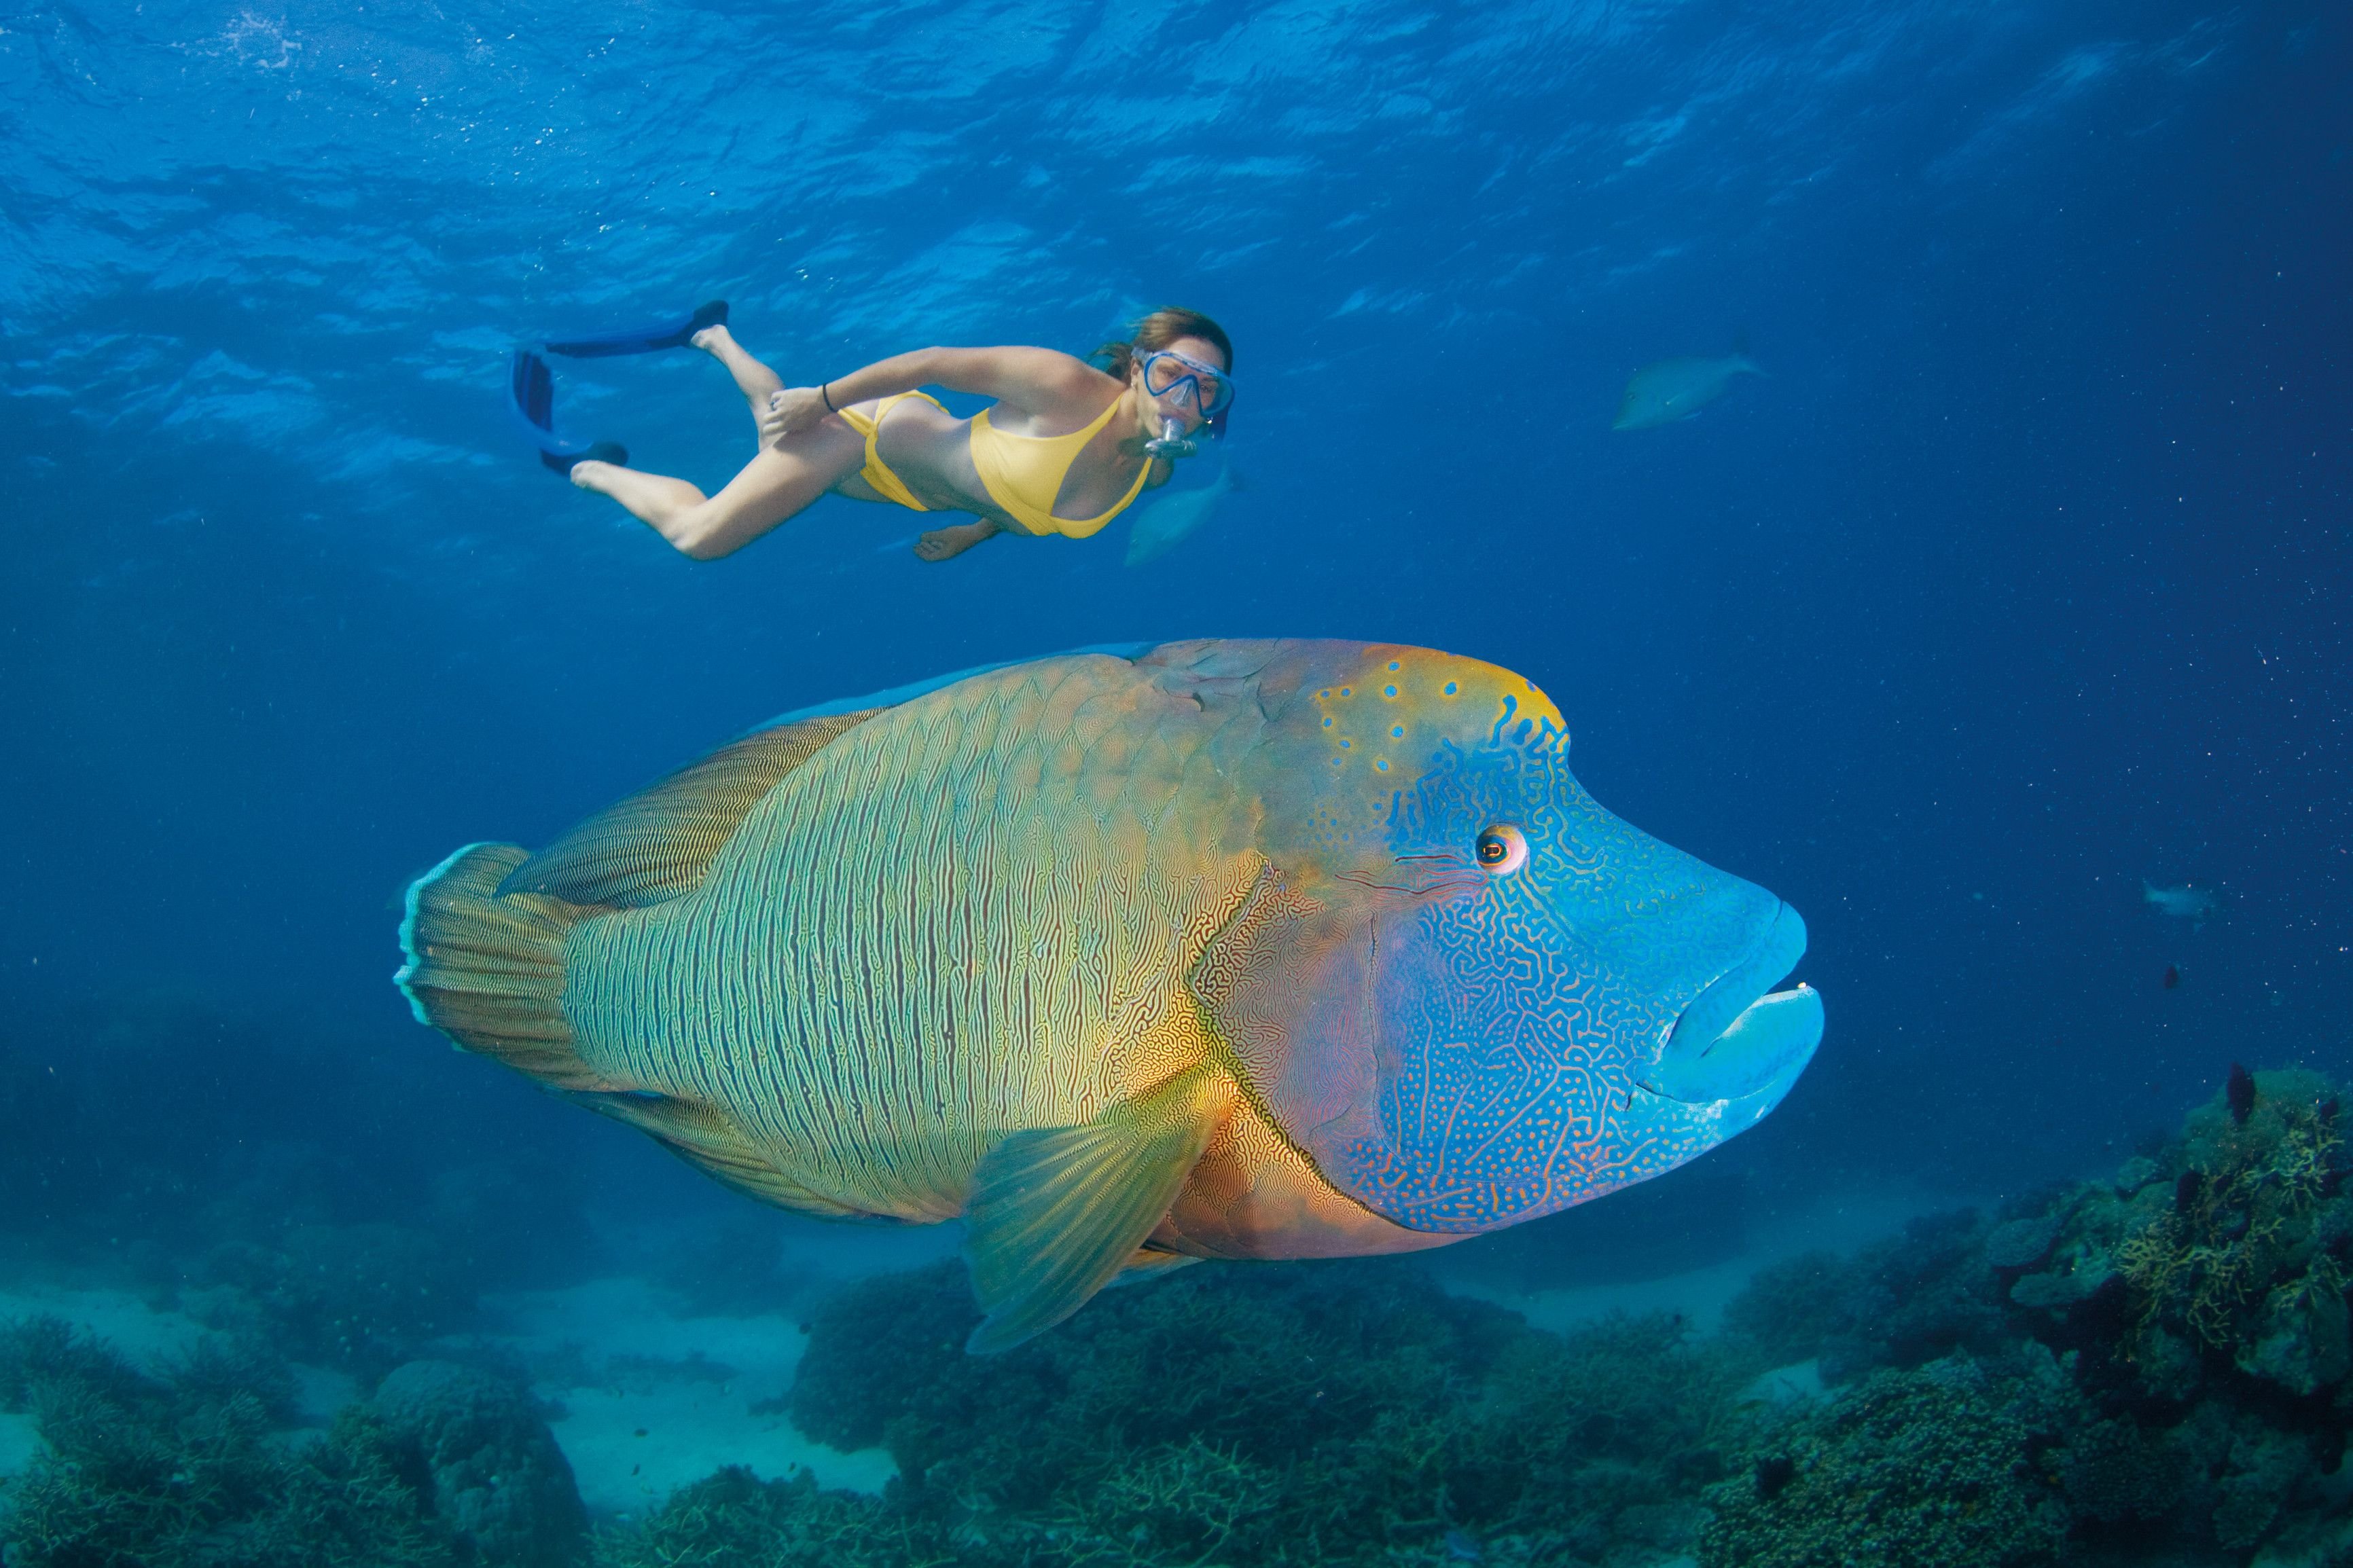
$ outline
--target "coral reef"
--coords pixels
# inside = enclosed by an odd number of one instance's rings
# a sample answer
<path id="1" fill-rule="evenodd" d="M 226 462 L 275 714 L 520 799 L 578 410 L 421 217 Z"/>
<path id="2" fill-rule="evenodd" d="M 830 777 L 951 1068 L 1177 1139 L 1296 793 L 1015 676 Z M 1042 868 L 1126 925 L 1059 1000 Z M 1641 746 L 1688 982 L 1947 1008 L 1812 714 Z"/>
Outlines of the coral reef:
<path id="1" fill-rule="evenodd" d="M 440 1363 L 414 1363 L 389 1377 L 372 1407 L 348 1406 L 324 1433 L 289 1430 L 295 1384 L 287 1365 L 261 1345 L 206 1341 L 153 1374 L 54 1317 L 0 1323 L 0 1407 L 33 1415 L 45 1448 L 11 1489 L 0 1523 L 0 1559 L 18 1568 L 564 1568 L 587 1558 L 584 1520 L 570 1473 L 545 1426 L 516 1394 L 484 1374 Z"/>
<path id="2" fill-rule="evenodd" d="M 1725 1473 L 1725 1451 L 1746 1419 L 1733 1401 L 1739 1370 L 1666 1316 L 1610 1320 L 1567 1339 L 1535 1331 L 1500 1309 L 1445 1295 L 1409 1265 L 1358 1262 L 1282 1270 L 1204 1269 L 1107 1297 L 1062 1330 L 1002 1357 L 971 1358 L 961 1347 L 976 1316 L 961 1270 L 953 1267 L 860 1283 L 818 1311 L 791 1408 L 803 1430 L 841 1447 L 887 1443 L 903 1478 L 885 1505 L 856 1528 L 921 1535 L 957 1563 L 1439 1563 L 1468 1560 L 1653 1563 L 1690 1550 L 1704 1520 L 1697 1489 Z M 808 1503 L 733 1486 L 733 1508 L 786 1510 L 797 1531 Z"/>
<path id="3" fill-rule="evenodd" d="M 637 1529 L 611 1531 L 600 1542 L 599 1562 L 607 1568 L 677 1568 L 682 1564 L 739 1565 L 743 1568 L 898 1568 L 951 1562 L 955 1553 L 927 1523 L 861 1494 L 821 1491 L 807 1471 L 783 1480 L 764 1483 L 746 1469 L 729 1467 L 676 1493 Z"/>
<path id="4" fill-rule="evenodd" d="M 862 1280 L 808 1307 L 810 1342 L 784 1405 L 806 1434 L 845 1449 L 886 1447 L 900 1474 L 881 1498 L 726 1468 L 591 1538 L 567 1465 L 530 1397 L 511 1381 L 450 1360 L 489 1273 L 480 1258 L 536 1191 L 488 1168 L 416 1185 L 409 1207 L 373 1215 L 349 1188 L 330 1204 L 319 1150 L 218 1151 L 200 1202 L 168 1151 L 95 1206 L 58 1202 L 78 1145 L 50 1137 L 0 1187 L 47 1208 L 0 1221 L 89 1278 L 138 1285 L 216 1331 L 179 1356 L 142 1367 L 53 1318 L 0 1323 L 0 1408 L 30 1415 L 44 1447 L 0 1499 L 0 1559 L 16 1565 L 572 1568 L 578 1564 L 1008 1568 L 1464 1564 L 1560 1568 L 1870 1568 L 2163 1563 L 2179 1568 L 2353 1568 L 2353 1195 L 2337 1089 L 2308 1070 L 2239 1072 L 2169 1138 L 2153 1138 L 2105 1178 L 2012 1196 L 1995 1212 L 1930 1215 L 1848 1257 L 1811 1253 L 1759 1271 L 1709 1339 L 1668 1315 L 1610 1318 L 1562 1335 L 1441 1289 L 1419 1259 L 1198 1269 L 1106 1295 L 1057 1331 L 998 1357 L 964 1353 L 976 1312 L 959 1265 Z M 642 1267 L 699 1309 L 718 1313 L 810 1287 L 783 1276 L 773 1220 L 686 1226 L 647 1247 Z M 1451 1277 L 1526 1283 L 1606 1278 L 1610 1263 L 1558 1264 L 1530 1246 L 1467 1256 Z M 302 1427 L 291 1357 L 375 1387 L 324 1430 Z M 699 1354 L 614 1356 L 607 1374 L 633 1383 L 724 1383 L 732 1368 Z M 90 1217 L 122 1221 L 120 1250 L 96 1250 Z M 1658 1199 L 1670 1215 L 1720 1190 L 1698 1184 Z M 76 1100 L 76 1137 L 105 1135 L 91 1105 Z M 1701 1235 L 1702 1256 L 1737 1234 L 1731 1222 Z"/>
<path id="5" fill-rule="evenodd" d="M 2342 1464 L 2353 1421 L 2353 1357 L 2346 1289 L 2353 1270 L 2353 1199 L 2340 1192 L 2349 1160 L 2337 1128 L 2338 1090 L 2308 1070 L 2239 1071 L 2216 1099 L 2189 1114 L 2179 1135 L 2128 1160 L 2113 1177 L 2026 1199 L 1991 1223 L 1966 1214 L 1926 1223 L 1846 1262 L 1818 1254 L 1763 1271 L 1727 1312 L 1727 1338 L 1759 1363 L 1819 1358 L 1824 1378 L 1854 1385 L 1764 1429 L 1746 1452 L 1752 1463 L 1792 1460 L 1791 1479 L 1772 1497 L 1720 1485 L 1704 1561 L 1715 1564 L 2037 1560 L 2105 1552 L 2189 1562 L 2353 1563 L 2353 1478 Z M 1950 1385 L 1953 1352 L 1968 1352 L 1977 1387 L 1964 1398 Z M 1907 1432 L 1957 1457 L 1939 1471 Z M 1910 1413 L 1891 1423 L 1870 1415 L 1880 1407 Z"/>
<path id="6" fill-rule="evenodd" d="M 879 1500 L 723 1471 L 599 1543 L 609 1563 L 1039 1564 L 1546 1563 L 1567 1568 L 2023 1568 L 2071 1563 L 2337 1568 L 2353 1564 L 2353 1353 L 2346 1344 L 2353 1201 L 2341 1197 L 2335 1090 L 2313 1074 L 2252 1073 L 2108 1179 L 2020 1195 L 1998 1213 L 1931 1215 L 1848 1258 L 1812 1253 L 1760 1271 L 1707 1342 L 1669 1317 L 1614 1318 L 1563 1337 L 1438 1289 L 1412 1265 L 1388 1261 L 1266 1270 L 1204 1268 L 1105 1298 L 1060 1331 L 999 1358 L 962 1353 L 975 1314 L 959 1268 L 869 1279 L 820 1306 L 789 1408 L 804 1431 L 842 1447 L 887 1445 L 902 1476 Z"/>
<path id="7" fill-rule="evenodd" d="M 434 1515 L 468 1543 L 480 1562 L 519 1568 L 566 1568 L 586 1555 L 586 1519 L 569 1465 L 524 1390 L 482 1371 L 445 1362 L 419 1360 L 398 1367 L 383 1380 L 370 1408 L 390 1444 L 419 1478 Z"/>
<path id="8" fill-rule="evenodd" d="M 35 1415 L 46 1450 L 16 1486 L 0 1525 L 0 1557 L 21 1568 L 200 1568 L 234 1563 L 279 1568 L 452 1568 L 468 1560 L 459 1538 L 433 1518 L 401 1475 L 378 1427 L 353 1411 L 310 1442 L 278 1441 L 267 1398 L 237 1385 L 230 1370 L 253 1363 L 249 1350 L 190 1358 L 174 1375 L 154 1379 L 56 1319 L 34 1319 L 0 1328 L 0 1403 Z M 263 1372 L 266 1387 L 283 1388 L 283 1366 Z"/>
<path id="9" fill-rule="evenodd" d="M 1806 1411 L 1771 1438 L 1789 1471 L 1784 1483 L 1769 1489 L 1747 1475 L 1711 1489 L 1716 1512 L 1704 1537 L 1704 1561 L 1715 1568 L 2012 1568 L 2058 1559 L 2071 1522 L 2058 1492 L 2034 1463 L 2037 1447 L 2067 1425 L 2067 1383 L 2046 1352 L 2004 1373 L 1991 1370 L 1962 1352 L 1920 1367 L 1875 1371 L 1842 1397 Z"/>
<path id="10" fill-rule="evenodd" d="M 2353 1366 L 2344 1292 L 2349 1278 L 2340 1250 L 2353 1236 L 2353 1199 L 2338 1195 L 2348 1161 L 2337 1124 L 2338 1097 L 2324 1079 L 2301 1069 L 2250 1075 L 2236 1068 L 2224 1100 L 2192 1112 L 2180 1144 L 2157 1173 L 2174 1177 L 2168 1204 L 2158 1183 L 2144 1186 L 2102 1224 L 2086 1226 L 2087 1247 L 2114 1239 L 2112 1265 L 2126 1284 L 2135 1311 L 2128 1355 L 2165 1354 L 2164 1335 L 2231 1355 L 2241 1369 L 2303 1396 L 2339 1382 Z"/>

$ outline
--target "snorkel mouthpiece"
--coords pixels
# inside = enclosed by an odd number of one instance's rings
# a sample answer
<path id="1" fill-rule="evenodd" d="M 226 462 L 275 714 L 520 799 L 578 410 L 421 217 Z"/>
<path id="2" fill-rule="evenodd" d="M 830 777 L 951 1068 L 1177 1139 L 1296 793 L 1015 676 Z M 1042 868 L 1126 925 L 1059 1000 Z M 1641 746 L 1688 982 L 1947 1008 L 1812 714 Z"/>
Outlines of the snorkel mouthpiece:
<path id="1" fill-rule="evenodd" d="M 1198 453 L 1198 443 L 1184 436 L 1182 422 L 1174 416 L 1163 416 L 1161 437 L 1145 442 L 1145 450 L 1155 458 L 1176 458 L 1192 457 Z"/>

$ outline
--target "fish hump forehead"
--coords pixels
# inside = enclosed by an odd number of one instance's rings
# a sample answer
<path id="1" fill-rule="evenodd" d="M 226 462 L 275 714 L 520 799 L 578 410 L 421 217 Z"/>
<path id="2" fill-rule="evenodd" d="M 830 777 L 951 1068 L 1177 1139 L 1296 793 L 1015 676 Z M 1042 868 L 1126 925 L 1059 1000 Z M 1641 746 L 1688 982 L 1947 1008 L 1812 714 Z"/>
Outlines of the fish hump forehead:
<path id="1" fill-rule="evenodd" d="M 1415 646 L 1330 639 L 1197 639 L 1159 645 L 1137 659 L 1141 668 L 1179 674 L 1200 685 L 1229 681 L 1255 688 L 1267 717 L 1280 720 L 1300 701 L 1325 704 L 1363 700 L 1368 709 L 1378 702 L 1419 710 L 1459 725 L 1486 731 L 1506 714 L 1563 728 L 1557 707 L 1534 683 L 1513 671 L 1483 661 Z"/>
<path id="2" fill-rule="evenodd" d="M 1504 746 L 1565 745 L 1566 723 L 1551 698 L 1522 675 L 1483 661 L 1409 646 L 1376 644 L 1305 644 L 1280 672 L 1288 691 L 1269 714 L 1292 765 L 1308 768 L 1323 778 L 1358 784 L 1377 794 L 1404 785 L 1446 755 Z"/>
<path id="3" fill-rule="evenodd" d="M 1099 654 L 1063 656 L 994 670 L 932 695 L 934 702 L 969 703 L 991 689 L 1000 701 L 1014 689 L 1026 689 L 1038 720 L 1057 731 L 1150 721 L 1164 728 L 1177 712 L 1191 716 L 1183 726 L 1249 776 L 1265 805 L 1332 803 L 1335 790 L 1375 807 L 1450 757 L 1499 748 L 1558 754 L 1569 739 L 1560 710 L 1540 688 L 1512 670 L 1484 661 L 1409 645 L 1315 639 L 1199 639 L 1159 645 L 1130 660 Z"/>

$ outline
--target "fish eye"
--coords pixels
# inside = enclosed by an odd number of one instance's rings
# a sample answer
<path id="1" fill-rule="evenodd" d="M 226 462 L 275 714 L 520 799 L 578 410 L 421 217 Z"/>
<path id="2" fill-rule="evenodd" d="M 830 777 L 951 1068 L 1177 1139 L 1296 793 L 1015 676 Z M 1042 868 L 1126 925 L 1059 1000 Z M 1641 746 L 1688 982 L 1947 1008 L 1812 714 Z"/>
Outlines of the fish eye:
<path id="1" fill-rule="evenodd" d="M 1507 875 L 1519 869 L 1525 862 L 1528 851 L 1526 842 L 1519 828 L 1507 825 L 1496 825 L 1480 833 L 1475 840 L 1474 856 L 1480 867 L 1493 875 Z"/>

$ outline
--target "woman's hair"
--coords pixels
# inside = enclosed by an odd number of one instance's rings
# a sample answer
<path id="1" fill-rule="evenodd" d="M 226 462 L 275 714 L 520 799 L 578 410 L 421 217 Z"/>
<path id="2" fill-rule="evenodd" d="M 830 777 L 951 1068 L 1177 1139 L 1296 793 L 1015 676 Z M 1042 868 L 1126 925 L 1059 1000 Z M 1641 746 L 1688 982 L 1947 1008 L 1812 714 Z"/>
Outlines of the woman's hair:
<path id="1" fill-rule="evenodd" d="M 1226 331 L 1208 315 L 1184 308 L 1167 307 L 1150 311 L 1134 323 L 1129 340 L 1106 342 L 1091 356 L 1103 362 L 1109 374 L 1124 382 L 1139 352 L 1146 353 L 1166 348 L 1181 338 L 1193 337 L 1207 341 L 1219 348 L 1229 374 L 1233 368 L 1233 349 Z"/>

